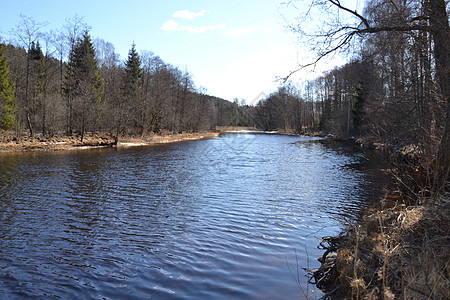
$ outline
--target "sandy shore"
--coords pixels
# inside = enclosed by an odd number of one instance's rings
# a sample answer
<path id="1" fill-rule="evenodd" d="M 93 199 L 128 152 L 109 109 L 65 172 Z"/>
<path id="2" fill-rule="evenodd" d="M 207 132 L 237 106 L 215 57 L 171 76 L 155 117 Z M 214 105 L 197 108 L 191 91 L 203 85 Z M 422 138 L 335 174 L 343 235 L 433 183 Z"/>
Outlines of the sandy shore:
<path id="1" fill-rule="evenodd" d="M 219 132 L 201 132 L 199 133 L 187 133 L 168 135 L 163 136 L 157 135 L 151 136 L 147 138 L 142 139 L 132 138 L 126 138 L 119 140 L 116 146 L 118 148 L 134 147 L 156 145 L 181 142 L 206 139 L 219 136 Z"/>
<path id="2" fill-rule="evenodd" d="M 116 145 L 114 138 L 108 135 L 90 134 L 85 136 L 82 143 L 80 137 L 72 136 L 48 137 L 40 137 L 32 138 L 24 136 L 18 138 L 12 133 L 0 132 L 0 153 L 28 152 L 31 151 L 52 151 L 75 150 L 81 150 L 101 148 L 112 147 L 123 148 L 130 147 L 155 145 L 179 142 L 205 139 L 215 137 L 220 134 L 216 132 L 186 133 L 169 135 L 154 135 L 146 137 L 142 139 L 138 138 L 121 138 Z"/>
<path id="3" fill-rule="evenodd" d="M 245 131 L 249 131 L 258 130 L 254 127 L 250 127 L 236 126 L 216 126 L 215 130 L 217 131 L 215 132 L 220 132 L 224 133 L 228 132 Z"/>

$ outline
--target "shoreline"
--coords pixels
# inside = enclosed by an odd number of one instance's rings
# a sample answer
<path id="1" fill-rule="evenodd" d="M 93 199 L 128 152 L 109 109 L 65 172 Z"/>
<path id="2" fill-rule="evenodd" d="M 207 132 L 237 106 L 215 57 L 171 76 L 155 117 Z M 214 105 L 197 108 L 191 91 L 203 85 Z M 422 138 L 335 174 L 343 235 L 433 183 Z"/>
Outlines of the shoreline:
<path id="1" fill-rule="evenodd" d="M 396 202 L 393 207 L 389 207 L 389 202 L 394 201 L 387 196 L 380 200 L 381 208 L 373 207 L 363 213 L 362 220 L 348 226 L 338 236 L 324 237 L 318 247 L 326 252 L 318 259 L 321 264 L 320 269 L 310 270 L 310 283 L 316 286 L 325 293 L 324 299 L 342 299 L 346 298 L 375 299 L 450 299 L 450 281 L 448 275 L 450 271 L 450 256 L 448 251 L 450 244 L 449 230 L 448 225 L 450 221 L 450 194 L 446 193 L 435 199 L 429 199 L 424 203 L 413 205 L 402 205 Z"/>
<path id="2" fill-rule="evenodd" d="M 157 134 L 151 134 L 143 138 L 128 136 L 120 137 L 116 144 L 115 138 L 108 133 L 97 133 L 99 134 L 86 133 L 82 143 L 80 135 L 65 136 L 67 135 L 57 135 L 50 137 L 37 136 L 33 138 L 29 137 L 26 133 L 21 133 L 18 138 L 16 132 L 0 132 L 0 154 L 39 152 L 82 151 L 93 149 L 111 148 L 120 149 L 135 147 L 156 146 L 170 143 L 174 143 L 207 139 L 220 136 L 221 134 L 245 132 L 259 132 L 256 128 L 250 127 L 217 126 L 215 130 L 190 133 L 165 134 L 161 135 Z M 313 135 L 298 133 L 288 132 L 281 130 L 273 133 L 286 135 L 324 136 L 322 135 Z"/>
<path id="3" fill-rule="evenodd" d="M 167 144 L 171 143 L 175 143 L 191 141 L 202 140 L 220 136 L 218 132 L 208 131 L 203 132 L 193 133 L 187 133 L 168 135 L 163 136 L 157 135 L 142 139 L 138 138 L 126 138 L 120 139 L 115 147 L 119 149 L 133 147 L 137 147 L 154 146 Z"/>
<path id="4" fill-rule="evenodd" d="M 0 154 L 22 153 L 29 152 L 52 152 L 85 150 L 107 148 L 112 148 L 121 149 L 133 147 L 155 146 L 165 144 L 199 140 L 211 138 L 219 136 L 219 132 L 209 131 L 202 132 L 160 135 L 150 135 L 143 138 L 123 137 L 116 143 L 115 139 L 107 134 L 87 134 L 84 138 L 82 143 L 79 136 L 36 137 L 32 138 L 26 136 L 22 136 L 18 138 L 13 134 L 4 132 L 0 133 Z"/>
<path id="5" fill-rule="evenodd" d="M 317 269 L 309 270 L 309 283 L 326 293 L 321 299 L 423 299 L 450 299 L 450 239 L 450 183 L 448 182 L 442 193 L 428 194 L 426 188 L 409 195 L 405 195 L 393 185 L 396 179 L 392 177 L 393 182 L 385 187 L 384 195 L 374 202 L 366 210 L 362 211 L 360 219 L 353 223 L 347 223 L 338 236 L 323 237 L 318 247 L 324 251 L 322 256 L 317 259 L 322 265 Z M 340 143 L 349 143 L 361 148 L 383 153 L 387 148 L 383 144 L 372 144 L 360 139 L 341 139 L 331 138 L 331 140 Z M 412 154 L 402 151 L 397 155 L 406 156 Z"/>

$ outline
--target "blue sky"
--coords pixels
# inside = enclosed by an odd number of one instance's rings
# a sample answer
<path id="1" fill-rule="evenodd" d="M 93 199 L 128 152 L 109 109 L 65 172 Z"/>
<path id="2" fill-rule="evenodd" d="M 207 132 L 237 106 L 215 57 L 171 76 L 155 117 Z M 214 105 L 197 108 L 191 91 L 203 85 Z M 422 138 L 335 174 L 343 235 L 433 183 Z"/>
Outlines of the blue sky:
<path id="1" fill-rule="evenodd" d="M 29 0 L 0 0 L 0 35 L 7 38 L 9 30 L 19 23 L 21 14 L 39 21 L 49 22 L 44 31 L 61 28 L 67 19 L 77 15 L 84 18 L 85 22 L 92 27 L 91 34 L 93 38 L 99 37 L 114 45 L 122 60 L 126 59 L 128 51 L 134 41 L 138 50 L 151 50 L 166 62 L 188 71 L 192 75 L 197 87 L 204 87 L 209 94 L 231 100 L 235 98 L 244 99 L 250 104 L 259 96 L 274 91 L 279 83 L 274 80 L 276 76 L 286 76 L 306 54 L 295 42 L 296 37 L 286 28 L 286 24 L 281 15 L 290 13 L 281 4 L 282 0 L 173 0 L 167 1 L 145 0 L 129 1 L 79 0 L 75 1 Z M 299 74 L 291 79 L 298 80 L 306 74 Z"/>

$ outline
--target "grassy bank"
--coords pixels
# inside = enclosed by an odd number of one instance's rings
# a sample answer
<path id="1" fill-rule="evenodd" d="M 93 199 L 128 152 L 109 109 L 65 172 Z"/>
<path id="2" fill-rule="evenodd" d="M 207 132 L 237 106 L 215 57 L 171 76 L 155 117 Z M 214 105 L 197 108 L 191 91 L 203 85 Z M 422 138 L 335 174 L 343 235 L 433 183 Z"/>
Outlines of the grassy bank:
<path id="1" fill-rule="evenodd" d="M 408 207 L 400 205 L 389 208 L 373 208 L 366 212 L 364 218 L 360 223 L 348 227 L 341 236 L 324 238 L 322 245 L 326 251 L 321 259 L 322 267 L 314 273 L 314 281 L 326 294 L 326 299 L 450 299 L 450 251 L 450 234 L 449 230 L 450 218 L 450 195 L 446 194 L 436 199 L 429 199 L 426 203 Z M 382 206 L 391 200 L 385 199 L 381 202 Z"/>
<path id="2" fill-rule="evenodd" d="M 62 135 L 56 135 L 52 137 L 36 136 L 38 137 L 30 137 L 27 135 L 18 135 L 14 132 L 0 132 L 0 153 L 38 151 L 51 151 L 74 150 L 80 150 L 107 147 L 115 147 L 120 148 L 136 146 L 145 146 L 204 139 L 220 135 L 215 132 L 205 132 L 185 133 L 173 134 L 167 133 L 159 135 L 155 134 L 141 138 L 135 137 L 121 137 L 117 143 L 115 138 L 108 134 L 86 134 L 82 142 L 80 137 L 75 135 L 71 136 Z"/>
<path id="3" fill-rule="evenodd" d="M 354 224 L 347 224 L 345 230 L 338 236 L 323 238 L 320 247 L 325 251 L 320 260 L 322 264 L 320 268 L 311 272 L 311 281 L 326 293 L 323 299 L 450 299 L 450 183 L 439 192 L 433 192 L 428 184 L 413 186 L 413 182 L 418 183 L 419 176 L 426 177 L 419 168 L 414 168 L 412 163 L 397 162 L 391 162 L 396 170 L 390 170 L 394 183 L 381 200 L 362 213 L 360 220 Z M 414 179 L 407 182 L 406 178 Z"/>

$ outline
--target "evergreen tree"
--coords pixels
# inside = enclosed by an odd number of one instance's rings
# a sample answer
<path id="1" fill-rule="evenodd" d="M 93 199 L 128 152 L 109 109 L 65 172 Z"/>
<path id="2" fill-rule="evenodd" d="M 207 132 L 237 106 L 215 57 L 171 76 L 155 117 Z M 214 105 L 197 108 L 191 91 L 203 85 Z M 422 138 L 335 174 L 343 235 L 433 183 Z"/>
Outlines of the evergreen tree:
<path id="1" fill-rule="evenodd" d="M 103 95 L 104 89 L 103 80 L 99 70 L 97 61 L 95 57 L 95 50 L 89 34 L 87 30 L 77 42 L 69 57 L 68 69 L 66 77 L 65 88 L 67 99 L 69 116 L 68 121 L 68 133 L 71 134 L 74 126 L 81 134 L 81 140 L 83 140 L 84 135 L 89 125 L 93 131 L 102 113 Z"/>
<path id="2" fill-rule="evenodd" d="M 130 125 L 133 127 L 142 126 L 142 121 L 145 117 L 142 112 L 141 101 L 141 90 L 143 83 L 143 70 L 141 66 L 141 61 L 139 55 L 136 50 L 134 42 L 128 54 L 127 60 L 125 63 L 124 73 L 123 73 L 121 90 L 122 94 L 121 101 L 120 99 L 118 104 L 119 118 L 119 123 L 117 129 L 118 130 L 117 135 L 122 130 L 122 126 Z M 131 122 L 133 124 L 126 124 Z"/>
<path id="3" fill-rule="evenodd" d="M 45 72 L 45 58 L 40 45 L 39 41 L 35 42 L 32 42 L 30 48 L 28 52 L 29 62 L 29 100 L 27 113 L 29 114 L 29 121 L 31 126 L 34 131 L 37 127 L 38 116 L 42 109 L 42 104 L 44 100 Z M 45 130 L 43 128 L 43 134 L 45 134 Z"/>
<path id="4" fill-rule="evenodd" d="M 15 89 L 14 84 L 10 80 L 10 73 L 8 64 L 7 60 L 4 56 L 4 45 L 0 44 L 0 128 L 5 129 L 10 129 L 14 128 L 15 124 L 15 113 L 16 109 L 15 96 Z"/>
<path id="5" fill-rule="evenodd" d="M 125 93 L 130 93 L 133 97 L 137 97 L 138 90 L 142 87 L 143 74 L 143 70 L 141 67 L 141 63 L 139 55 L 136 50 L 134 42 L 128 54 L 128 58 L 125 64 L 124 88 Z"/>
<path id="6" fill-rule="evenodd" d="M 86 85 L 87 89 L 85 92 L 93 103 L 102 103 L 103 91 L 104 87 L 102 78 L 98 67 L 98 63 L 96 58 L 95 51 L 91 38 L 87 30 L 83 35 L 81 41 L 80 39 L 74 50 L 76 77 L 80 84 L 81 85 Z"/>
<path id="7" fill-rule="evenodd" d="M 365 114 L 364 108 L 365 104 L 365 99 L 367 91 L 366 90 L 362 84 L 359 84 L 356 88 L 356 94 L 354 97 L 354 107 L 352 111 L 353 127 L 357 130 L 361 129 L 362 124 L 363 125 Z"/>
<path id="8" fill-rule="evenodd" d="M 31 44 L 30 49 L 28 52 L 30 59 L 35 60 L 41 60 L 43 56 L 43 53 L 38 40 L 35 44 L 34 40 Z"/>
<path id="9" fill-rule="evenodd" d="M 33 50 L 33 46 L 28 55 L 32 54 L 32 59 L 36 61 L 37 67 L 36 73 L 37 81 L 36 79 L 37 87 L 37 94 L 41 95 L 44 94 L 45 76 L 45 57 L 40 46 L 39 42 L 38 40 L 36 46 Z"/>

